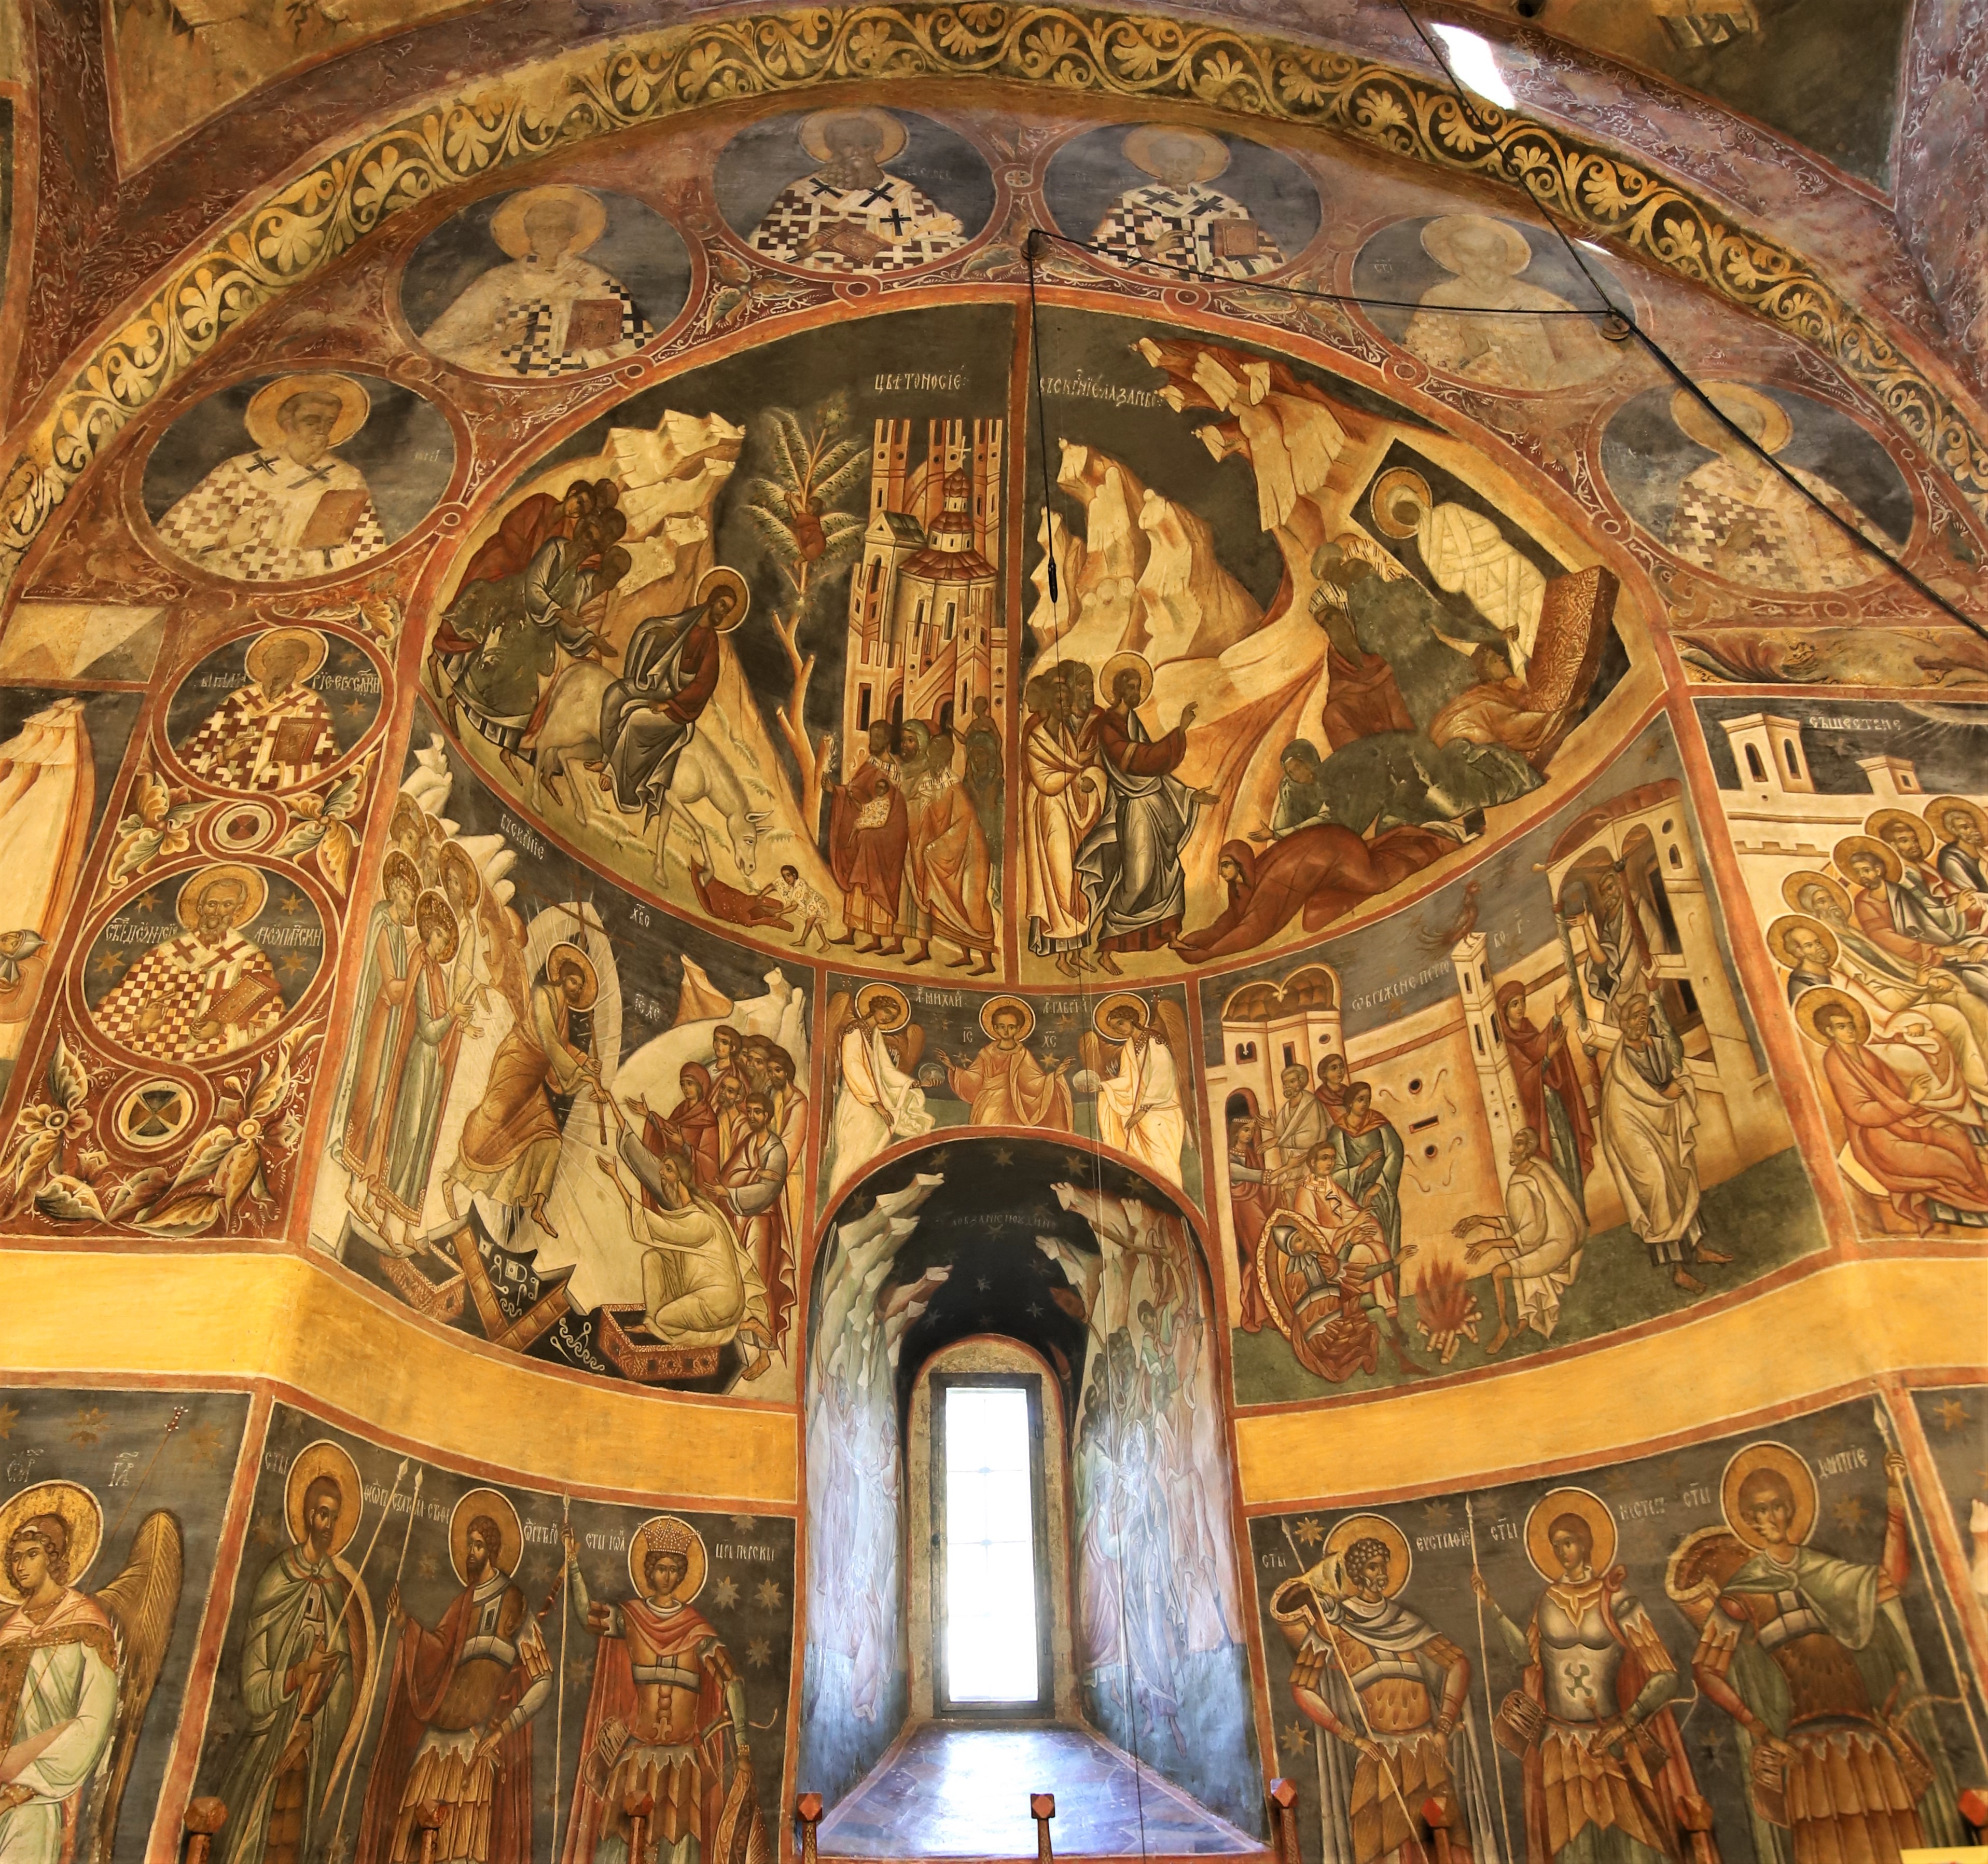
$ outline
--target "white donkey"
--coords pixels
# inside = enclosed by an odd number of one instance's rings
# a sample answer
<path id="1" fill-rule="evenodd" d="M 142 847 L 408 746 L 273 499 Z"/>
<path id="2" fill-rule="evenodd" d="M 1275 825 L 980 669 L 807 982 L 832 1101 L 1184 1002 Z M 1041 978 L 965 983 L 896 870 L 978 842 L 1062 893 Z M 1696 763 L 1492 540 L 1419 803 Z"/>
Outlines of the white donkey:
<path id="1" fill-rule="evenodd" d="M 641 846 L 641 837 L 626 829 L 610 794 L 596 810 L 588 791 L 594 780 L 583 765 L 603 756 L 598 734 L 602 698 L 616 676 L 593 661 L 578 661 L 566 667 L 553 685 L 533 751 L 529 799 L 534 808 L 543 807 L 543 793 L 565 804 L 582 827 L 597 813 L 604 831 L 614 838 Z M 754 879 L 759 833 L 772 820 L 771 811 L 752 810 L 738 777 L 701 730 L 695 729 L 674 765 L 669 787 L 656 819 L 654 877 L 660 884 L 665 878 L 667 847 L 672 821 L 680 816 L 698 841 L 705 871 L 714 871 L 708 835 L 692 806 L 704 802 L 722 820 L 742 885 L 749 888 Z M 570 795 L 562 798 L 557 786 L 563 776 Z"/>

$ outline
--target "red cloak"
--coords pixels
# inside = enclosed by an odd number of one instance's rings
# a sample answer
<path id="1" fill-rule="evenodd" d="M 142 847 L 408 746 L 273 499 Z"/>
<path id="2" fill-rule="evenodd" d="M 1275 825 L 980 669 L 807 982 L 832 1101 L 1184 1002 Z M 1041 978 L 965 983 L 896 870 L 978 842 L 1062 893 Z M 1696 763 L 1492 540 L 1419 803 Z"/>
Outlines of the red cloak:
<path id="1" fill-rule="evenodd" d="M 1259 854 L 1240 841 L 1226 843 L 1220 854 L 1237 866 L 1242 879 L 1229 883 L 1229 906 L 1214 922 L 1178 940 L 1178 949 L 1193 962 L 1203 962 L 1253 949 L 1280 932 L 1302 908 L 1303 929 L 1313 932 L 1435 861 L 1456 844 L 1422 829 L 1408 826 L 1392 827 L 1369 843 L 1343 825 L 1324 824 L 1300 828 Z"/>
<path id="2" fill-rule="evenodd" d="M 440 1708 L 461 1661 L 464 1644 L 480 1616 L 472 1588 L 463 1588 L 432 1632 L 408 1617 L 396 1652 L 384 1718 L 372 1764 L 362 1812 L 356 1864 L 390 1864 L 405 1789 L 421 1739 Z M 495 1754 L 496 1775 L 491 1792 L 488 1864 L 531 1864 L 532 1759 L 532 1727 L 529 1720 L 504 1737 Z M 499 1720 L 518 1704 L 527 1685 L 522 1668 L 514 1663 L 492 1704 L 492 1717 Z M 516 1599 L 517 1627 L 512 1635 L 522 1639 L 530 1626 L 530 1614 L 522 1593 L 513 1584 L 508 1588 Z"/>
<path id="3" fill-rule="evenodd" d="M 573 1811 L 562 1855 L 562 1864 L 590 1864 L 603 1835 L 610 1830 L 620 1809 L 610 1806 L 604 1791 L 609 1783 L 604 1770 L 587 1763 L 599 1751 L 601 1731 L 610 1721 L 633 1733 L 640 1715 L 630 1643 L 624 1636 L 601 1637 L 579 1749 L 583 1758 L 576 1783 Z M 736 1731 L 731 1728 L 722 1680 L 708 1665 L 700 1663 L 697 1726 L 691 1743 L 699 1750 L 703 1777 L 697 1804 L 700 1855 L 712 1859 L 711 1840 L 718 1828 L 736 1764 Z M 668 1618 L 659 1616 L 644 1601 L 631 1597 L 618 1604 L 624 1622 L 634 1626 L 646 1642 L 664 1659 L 693 1653 L 698 1644 L 718 1639 L 709 1622 L 688 1605 Z"/>

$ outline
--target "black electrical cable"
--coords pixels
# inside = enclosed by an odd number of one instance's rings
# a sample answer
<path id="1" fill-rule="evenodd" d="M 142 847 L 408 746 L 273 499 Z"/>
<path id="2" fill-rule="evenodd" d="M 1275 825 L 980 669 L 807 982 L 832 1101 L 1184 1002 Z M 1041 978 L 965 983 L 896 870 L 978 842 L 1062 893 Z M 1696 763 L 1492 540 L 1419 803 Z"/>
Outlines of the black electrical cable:
<path id="1" fill-rule="evenodd" d="M 1601 322 L 1604 336 L 1621 342 L 1632 338 L 1730 435 L 1863 552 L 1882 563 L 1924 600 L 1986 641 L 1988 627 L 1934 590 L 1893 553 L 1845 519 L 1726 414 L 1697 382 L 1637 321 L 1631 311 L 1610 303 L 1601 308 L 1514 312 L 1506 307 L 1443 306 L 1443 314 L 1574 317 Z M 1120 265 L 1136 264 L 1219 286 L 1233 288 L 1239 282 L 1229 276 L 1155 260 L 1127 261 L 1123 255 L 1096 243 L 1032 228 L 1029 243 L 1029 279 L 1032 319 L 1035 304 L 1034 242 L 1038 240 L 1110 259 Z M 1420 309 L 1420 304 L 1351 293 L 1334 293 L 1271 281 L 1254 287 L 1304 299 L 1374 308 Z M 1564 242 L 1567 235 L 1545 215 L 1550 225 Z M 1036 380 L 1040 403 L 1040 360 Z"/>
<path id="2" fill-rule="evenodd" d="M 1029 336 L 1033 378 L 1037 439 L 1043 485 L 1043 546 L 1047 567 L 1046 587 L 1053 621 L 1060 598 L 1054 546 L 1054 520 L 1048 453 L 1036 283 L 1037 243 L 1051 236 L 1032 227 L 1025 243 L 1030 307 Z M 1150 1855 L 1144 1811 L 1143 1765 L 1138 1748 L 1138 1712 L 1134 1694 L 1132 1662 L 1129 1636 L 1124 1562 L 1121 1554 L 1117 1564 L 1121 1635 L 1124 1653 L 1124 1730 L 1134 1768 L 1135 1799 L 1142 1859 Z M 1117 1404 L 1107 1338 L 1102 1344 L 1100 1365 L 1107 1412 L 1116 1414 Z M 1100 1207 L 1104 1192 L 1101 1155 L 1094 1144 L 1090 1151 L 1094 1195 Z M 1080 1027 L 1089 1019 L 1088 993 L 1081 970 L 1074 976 Z M 1063 631 L 1060 625 L 1050 648 L 1058 673 L 1062 668 L 1061 641 Z M 1072 1456 L 1075 1455 L 1076 1419 L 1070 1421 Z M 1077 1401 L 1082 1405 L 1084 1395 L 1080 1388 Z"/>
<path id="3" fill-rule="evenodd" d="M 1889 569 L 1925 600 L 1987 641 L 1988 627 L 1936 592 L 1893 553 L 1865 535 L 1730 418 L 1690 374 L 1642 327 L 1630 311 L 1616 311 L 1635 339 L 1664 370 L 1729 433 L 1823 516 L 1838 532 Z M 1445 54 L 1432 39 L 1407 0 L 1395 2 L 1448 82 L 1472 130 L 1496 150 L 1505 177 L 1533 205 L 1598 297 L 1608 303 L 1606 293 L 1577 244 L 1550 208 L 1510 166 L 1510 152 L 1476 111 Z"/>

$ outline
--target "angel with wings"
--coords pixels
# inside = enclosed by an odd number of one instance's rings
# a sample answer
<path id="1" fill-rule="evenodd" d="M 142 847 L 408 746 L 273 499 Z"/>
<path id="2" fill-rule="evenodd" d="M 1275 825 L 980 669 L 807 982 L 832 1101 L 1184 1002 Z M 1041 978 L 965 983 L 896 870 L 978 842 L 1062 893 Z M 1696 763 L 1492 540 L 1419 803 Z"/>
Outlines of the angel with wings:
<path id="1" fill-rule="evenodd" d="M 184 1541 L 172 1514 L 156 1510 L 139 1523 L 123 1571 L 94 1595 L 78 1589 L 104 1538 L 102 1507 L 87 1488 L 53 1480 L 21 1490 L 0 1508 L 0 1543 L 5 1563 L 0 1592 L 8 1609 L 0 1624 L 0 1856 L 12 1864 L 55 1864 L 82 1854 L 90 1864 L 106 1864 L 113 1852 L 118 1814 L 147 1706 L 165 1656 L 181 1589 Z"/>
<path id="2" fill-rule="evenodd" d="M 877 983 L 833 995 L 829 1006 L 828 1049 L 834 1099 L 829 1162 L 831 1189 L 838 1191 L 897 1139 L 922 1137 L 937 1124 L 915 1080 L 925 1031 L 911 1020 L 911 1005 L 904 993 L 889 984 Z"/>
<path id="3" fill-rule="evenodd" d="M 1120 991 L 1104 999 L 1094 1015 L 1094 1028 L 1079 1038 L 1084 1066 L 1071 1081 L 1076 1091 L 1095 1095 L 1097 1137 L 1102 1142 L 1133 1157 L 1165 1182 L 1182 1186 L 1182 1157 L 1189 1132 L 1185 1097 L 1188 1035 L 1184 1013 L 1178 1002 L 1161 995 L 1152 1009 L 1135 993 Z"/>

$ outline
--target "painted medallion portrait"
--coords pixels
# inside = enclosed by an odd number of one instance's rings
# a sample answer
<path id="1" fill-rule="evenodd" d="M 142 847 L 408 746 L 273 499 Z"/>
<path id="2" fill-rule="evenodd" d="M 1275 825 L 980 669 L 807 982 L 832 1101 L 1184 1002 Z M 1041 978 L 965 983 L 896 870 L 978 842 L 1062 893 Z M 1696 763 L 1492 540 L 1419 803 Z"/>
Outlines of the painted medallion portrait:
<path id="1" fill-rule="evenodd" d="M 444 222 L 416 249 L 401 285 L 401 306 L 411 329 L 432 353 L 469 371 L 507 377 L 543 381 L 603 368 L 636 353 L 676 318 L 689 293 L 691 262 L 681 235 L 655 208 L 627 195 L 557 184 L 488 198 Z"/>
<path id="2" fill-rule="evenodd" d="M 1317 233 L 1321 213 L 1315 187 L 1295 161 L 1246 138 L 1219 135 L 1185 125 L 1150 124 L 1096 129 L 1065 144 L 1051 160 L 1044 190 L 1051 211 L 1064 233 L 1125 264 L 1152 263 L 1221 279 L 1244 279 L 1277 270 L 1296 258 Z"/>
<path id="3" fill-rule="evenodd" d="M 252 865 L 221 862 L 150 886 L 116 913 L 99 932 L 84 966 L 83 996 L 101 1033 L 127 1050 L 161 1061 L 188 1063 L 218 1059 L 254 1044 L 274 1032 L 314 981 L 324 959 L 324 925 L 309 897 L 292 883 Z"/>
<path id="4" fill-rule="evenodd" d="M 1615 368 L 1623 353 L 1601 337 L 1600 320 L 1567 314 L 1599 303 L 1597 282 L 1583 275 L 1552 232 L 1501 218 L 1466 212 L 1398 222 L 1370 237 L 1354 261 L 1354 289 L 1362 296 L 1391 301 L 1366 313 L 1378 328 L 1433 369 L 1491 387 L 1544 391 L 1596 380 Z M 1594 275 L 1611 302 L 1626 303 L 1619 286 L 1597 266 Z"/>
<path id="5" fill-rule="evenodd" d="M 188 773 L 206 784 L 235 793 L 285 790 L 313 783 L 334 766 L 370 729 L 380 710 L 383 685 L 379 667 L 360 645 L 343 636 L 305 628 L 279 628 L 238 638 L 214 650 L 180 680 L 168 705 L 166 728 L 168 742 Z"/>
<path id="6" fill-rule="evenodd" d="M 719 205 L 729 224 L 757 255 L 800 270 L 844 276 L 901 273 L 947 259 L 979 235 L 992 209 L 994 185 L 983 157 L 964 137 L 930 118 L 908 112 L 868 107 L 782 114 L 741 130 L 718 157 L 713 181 Z"/>
<path id="7" fill-rule="evenodd" d="M 316 371 L 255 379 L 217 391 L 181 415 L 157 443 L 146 465 L 141 496 L 161 541 L 188 565 L 230 580 L 267 584 L 302 580 L 348 570 L 379 555 L 414 526 L 442 496 L 454 465 L 454 441 L 443 414 L 412 391 L 377 378 L 338 371 Z"/>
<path id="8" fill-rule="evenodd" d="M 1611 420 L 1602 439 L 1601 463 L 1610 487 L 1639 523 L 1686 563 L 1745 586 L 1790 593 L 1816 593 L 1856 587 L 1881 573 L 1882 567 L 1820 508 L 1888 549 L 1902 548 L 1912 531 L 1913 499 L 1898 467 L 1873 437 L 1841 411 L 1790 390 L 1724 381 L 1708 384 L 1706 392 L 1723 422 L 1690 392 L 1662 385 L 1632 398 Z M 1808 496 L 1773 469 L 1762 452 L 1788 470 Z"/>

